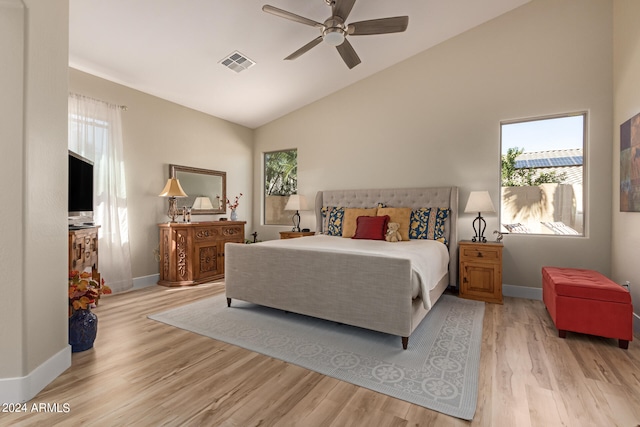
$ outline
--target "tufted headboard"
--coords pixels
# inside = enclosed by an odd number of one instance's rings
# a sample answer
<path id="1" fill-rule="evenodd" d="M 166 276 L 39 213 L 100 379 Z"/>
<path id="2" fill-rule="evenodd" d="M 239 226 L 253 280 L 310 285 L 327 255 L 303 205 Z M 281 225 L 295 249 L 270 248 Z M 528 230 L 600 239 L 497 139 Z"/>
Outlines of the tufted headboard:
<path id="1" fill-rule="evenodd" d="M 446 236 L 449 242 L 450 259 L 449 264 L 449 274 L 450 286 L 457 287 L 457 269 L 458 245 L 457 228 L 458 206 L 458 187 L 432 187 L 430 188 L 388 189 L 342 190 L 318 191 L 315 199 L 316 231 L 323 232 L 322 208 L 326 206 L 332 206 L 350 208 L 368 208 L 377 207 L 380 202 L 388 207 L 409 207 L 414 209 L 425 207 L 436 207 L 447 208 L 451 210 L 449 218 L 446 222 L 445 228 Z"/>

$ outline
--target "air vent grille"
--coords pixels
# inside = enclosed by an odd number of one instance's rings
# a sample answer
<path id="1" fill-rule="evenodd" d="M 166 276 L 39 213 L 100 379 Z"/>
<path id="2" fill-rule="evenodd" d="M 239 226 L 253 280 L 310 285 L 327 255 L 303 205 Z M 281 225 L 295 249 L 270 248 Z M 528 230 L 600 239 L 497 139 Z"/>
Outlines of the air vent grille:
<path id="1" fill-rule="evenodd" d="M 235 51 L 220 61 L 222 65 L 238 73 L 247 69 L 255 65 L 255 62 L 239 52 Z"/>

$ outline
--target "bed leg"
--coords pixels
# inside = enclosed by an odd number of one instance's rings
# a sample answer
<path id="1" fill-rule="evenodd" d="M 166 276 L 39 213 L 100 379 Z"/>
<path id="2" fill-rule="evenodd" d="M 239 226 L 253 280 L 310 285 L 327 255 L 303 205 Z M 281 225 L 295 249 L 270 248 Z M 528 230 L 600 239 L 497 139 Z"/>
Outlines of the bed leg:
<path id="1" fill-rule="evenodd" d="M 232 299 L 230 298 L 226 298 L 227 302 L 227 306 L 230 307 L 231 305 L 231 303 Z"/>
<path id="2" fill-rule="evenodd" d="M 406 350 L 408 346 L 408 343 L 409 337 L 401 337 L 402 339 L 402 344 L 403 350 Z"/>

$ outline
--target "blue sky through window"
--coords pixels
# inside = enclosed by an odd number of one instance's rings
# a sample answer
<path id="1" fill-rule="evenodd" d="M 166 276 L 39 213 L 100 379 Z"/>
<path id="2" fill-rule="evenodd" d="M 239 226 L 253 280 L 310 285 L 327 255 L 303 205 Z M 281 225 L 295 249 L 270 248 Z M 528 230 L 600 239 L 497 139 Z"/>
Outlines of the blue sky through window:
<path id="1" fill-rule="evenodd" d="M 502 124 L 502 154 L 506 154 L 508 149 L 514 147 L 525 148 L 524 152 L 531 152 L 577 148 L 583 148 L 583 122 L 585 117 L 583 114 L 575 116 L 545 119 L 506 124 Z"/>

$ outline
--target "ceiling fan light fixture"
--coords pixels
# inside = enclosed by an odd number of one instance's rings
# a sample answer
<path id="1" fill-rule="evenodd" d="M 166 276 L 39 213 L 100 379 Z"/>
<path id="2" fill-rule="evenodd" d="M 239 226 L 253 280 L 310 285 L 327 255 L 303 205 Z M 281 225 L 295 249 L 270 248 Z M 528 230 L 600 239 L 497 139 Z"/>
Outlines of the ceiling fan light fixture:
<path id="1" fill-rule="evenodd" d="M 345 40 L 345 34 L 343 29 L 333 27 L 335 28 L 330 28 L 326 29 L 323 33 L 323 41 L 328 44 L 335 47 L 341 45 Z"/>

